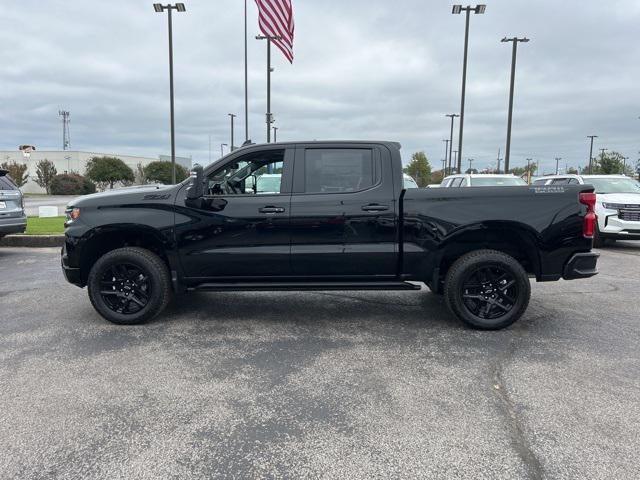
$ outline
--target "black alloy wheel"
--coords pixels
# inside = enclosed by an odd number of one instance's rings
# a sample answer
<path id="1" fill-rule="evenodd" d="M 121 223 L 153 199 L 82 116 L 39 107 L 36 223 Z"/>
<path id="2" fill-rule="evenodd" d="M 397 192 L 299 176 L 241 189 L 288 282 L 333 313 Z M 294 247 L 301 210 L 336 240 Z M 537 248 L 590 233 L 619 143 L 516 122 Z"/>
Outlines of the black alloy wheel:
<path id="1" fill-rule="evenodd" d="M 120 314 L 135 314 L 147 306 L 151 289 L 148 273 L 144 272 L 140 266 L 128 263 L 121 263 L 113 265 L 103 273 L 100 285 L 100 294 L 105 304 L 111 310 Z"/>
<path id="2" fill-rule="evenodd" d="M 124 247 L 109 252 L 98 259 L 92 267 L 87 282 L 89 297 L 93 306 L 100 315 L 113 323 L 130 325 L 143 323 L 159 314 L 168 303 L 172 295 L 171 283 L 168 267 L 160 257 L 149 250 L 137 247 Z"/>
<path id="3" fill-rule="evenodd" d="M 528 274 L 516 259 L 502 252 L 493 250 L 477 250 L 466 254 L 457 259 L 449 269 L 445 279 L 445 301 L 452 312 L 465 323 L 475 328 L 490 330 L 505 328 L 519 319 L 527 308 L 530 297 L 530 286 Z"/>

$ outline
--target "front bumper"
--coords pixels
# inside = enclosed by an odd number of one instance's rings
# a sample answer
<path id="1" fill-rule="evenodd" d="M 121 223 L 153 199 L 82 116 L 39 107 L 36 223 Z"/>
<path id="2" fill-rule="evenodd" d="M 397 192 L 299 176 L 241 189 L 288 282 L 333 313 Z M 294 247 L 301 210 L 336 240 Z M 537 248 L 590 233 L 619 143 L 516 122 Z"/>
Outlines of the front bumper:
<path id="1" fill-rule="evenodd" d="M 636 239 L 640 239 L 640 221 L 634 221 L 624 220 L 619 217 L 617 212 L 603 215 L 603 221 L 598 225 L 599 229 L 599 233 L 603 238 L 618 239 L 622 240 L 627 239 L 631 240 Z"/>
<path id="2" fill-rule="evenodd" d="M 69 262 L 68 256 L 66 252 L 66 245 L 62 247 L 61 254 L 61 266 L 66 280 L 70 283 L 75 285 L 79 287 L 83 287 L 84 285 L 82 281 L 81 271 L 80 268 L 70 267 Z"/>
<path id="3" fill-rule="evenodd" d="M 586 253 L 576 253 L 568 260 L 564 267 L 563 273 L 563 277 L 565 280 L 569 280 L 592 277 L 598 273 L 596 265 L 599 254 L 592 252 Z"/>

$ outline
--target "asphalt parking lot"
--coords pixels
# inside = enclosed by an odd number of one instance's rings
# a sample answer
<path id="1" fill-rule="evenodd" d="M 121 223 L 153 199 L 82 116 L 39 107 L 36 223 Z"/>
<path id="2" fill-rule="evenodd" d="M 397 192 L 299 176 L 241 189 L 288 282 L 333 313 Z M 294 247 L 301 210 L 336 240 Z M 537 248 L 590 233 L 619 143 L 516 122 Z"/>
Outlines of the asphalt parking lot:
<path id="1" fill-rule="evenodd" d="M 0 478 L 125 478 L 129 479 L 188 478 L 638 478 L 640 462 L 640 243 L 621 243 L 601 251 L 600 275 L 588 280 L 533 285 L 533 300 L 524 318 L 507 331 L 482 332 L 466 329 L 448 313 L 441 298 L 428 292 L 202 293 L 181 297 L 162 317 L 143 327 L 118 327 L 105 322 L 94 312 L 84 291 L 63 282 L 57 249 L 0 249 Z"/>

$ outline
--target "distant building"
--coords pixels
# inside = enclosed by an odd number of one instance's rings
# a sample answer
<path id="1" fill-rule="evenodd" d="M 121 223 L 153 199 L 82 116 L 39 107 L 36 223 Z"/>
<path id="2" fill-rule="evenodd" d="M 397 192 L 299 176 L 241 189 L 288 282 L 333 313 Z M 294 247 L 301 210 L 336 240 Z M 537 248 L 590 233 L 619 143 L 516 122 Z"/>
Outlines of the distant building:
<path id="1" fill-rule="evenodd" d="M 36 150 L 31 147 L 18 150 L 6 151 L 0 151 L 0 163 L 13 162 L 28 164 L 28 182 L 20 189 L 26 193 L 45 193 L 44 189 L 35 182 L 37 163 L 44 159 L 52 161 L 58 173 L 69 173 L 74 172 L 84 175 L 88 161 L 93 157 L 100 156 L 110 156 L 119 158 L 136 173 L 138 165 L 145 166 L 153 161 L 164 160 L 170 161 L 170 156 L 160 155 L 156 158 L 108 153 L 90 152 L 70 150 L 60 151 L 44 151 Z M 176 162 L 190 170 L 192 161 L 190 157 L 176 157 Z"/>

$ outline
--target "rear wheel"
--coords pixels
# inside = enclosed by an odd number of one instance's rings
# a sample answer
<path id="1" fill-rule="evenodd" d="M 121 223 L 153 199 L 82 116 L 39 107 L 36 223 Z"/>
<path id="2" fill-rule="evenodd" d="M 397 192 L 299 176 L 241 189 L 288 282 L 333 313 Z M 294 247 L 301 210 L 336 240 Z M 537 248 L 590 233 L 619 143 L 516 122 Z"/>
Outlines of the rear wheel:
<path id="1" fill-rule="evenodd" d="M 519 319 L 527 308 L 530 297 L 530 285 L 528 275 L 519 262 L 509 255 L 493 250 L 477 250 L 461 257 L 450 267 L 445 280 L 445 299 L 449 308 L 461 320 L 472 327 L 489 330 L 505 328 Z"/>
<path id="2" fill-rule="evenodd" d="M 157 255 L 146 249 L 134 247 L 126 247 L 111 251 L 98 259 L 90 271 L 88 281 L 88 293 L 93 306 L 100 315 L 111 322 L 118 324 L 141 324 L 156 316 L 165 308 L 171 296 L 171 288 L 169 272 L 165 264 Z"/>

